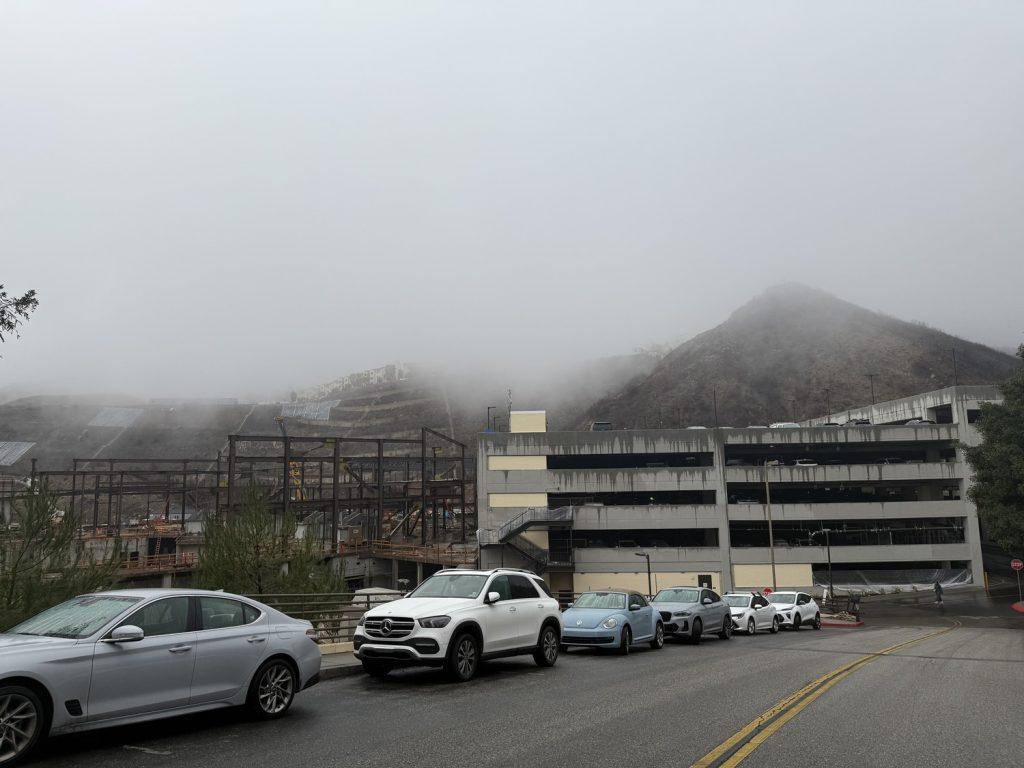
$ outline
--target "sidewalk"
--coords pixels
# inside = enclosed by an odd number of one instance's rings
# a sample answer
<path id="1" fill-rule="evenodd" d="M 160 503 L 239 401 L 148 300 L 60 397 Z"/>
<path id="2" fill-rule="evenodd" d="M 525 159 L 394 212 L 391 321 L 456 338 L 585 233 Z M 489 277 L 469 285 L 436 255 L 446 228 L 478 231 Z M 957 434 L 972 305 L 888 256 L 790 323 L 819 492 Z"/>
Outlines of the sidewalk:
<path id="1" fill-rule="evenodd" d="M 361 662 L 349 651 L 335 652 L 323 653 L 320 672 L 321 680 L 327 680 L 363 673 Z"/>

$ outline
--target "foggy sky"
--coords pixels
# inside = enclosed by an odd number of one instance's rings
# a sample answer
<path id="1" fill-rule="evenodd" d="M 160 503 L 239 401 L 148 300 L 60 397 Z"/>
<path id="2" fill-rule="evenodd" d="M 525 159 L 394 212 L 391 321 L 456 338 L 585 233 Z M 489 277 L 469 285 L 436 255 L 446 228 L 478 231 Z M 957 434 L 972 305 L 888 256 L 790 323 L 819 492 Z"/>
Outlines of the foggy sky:
<path id="1" fill-rule="evenodd" d="M 152 395 L 235 395 L 315 384 L 348 372 L 399 360 L 435 362 L 451 368 L 525 366 L 618 353 L 706 330 L 769 285 L 797 279 L 864 306 L 1004 348 L 1024 341 L 1020 288 L 1024 281 L 1024 6 L 1017 2 L 746 3 L 230 2 L 1 2 L 0 7 L 0 279 L 11 291 L 38 290 L 41 306 L 19 339 L 0 346 L 0 387 L 23 381 L 68 392 L 113 391 Z"/>

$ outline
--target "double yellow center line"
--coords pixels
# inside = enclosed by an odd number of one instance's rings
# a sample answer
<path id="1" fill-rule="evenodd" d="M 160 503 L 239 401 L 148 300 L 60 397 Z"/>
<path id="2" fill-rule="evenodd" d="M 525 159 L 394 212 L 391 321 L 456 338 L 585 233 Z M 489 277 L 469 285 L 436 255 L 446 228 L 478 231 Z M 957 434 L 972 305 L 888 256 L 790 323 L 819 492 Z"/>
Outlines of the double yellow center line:
<path id="1" fill-rule="evenodd" d="M 692 768 L 731 768 L 738 765 L 755 750 L 790 720 L 810 704 L 843 679 L 857 670 L 883 656 L 889 655 L 909 646 L 950 632 L 960 626 L 959 621 L 952 626 L 926 634 L 861 657 L 819 677 L 763 713 L 693 764 Z"/>

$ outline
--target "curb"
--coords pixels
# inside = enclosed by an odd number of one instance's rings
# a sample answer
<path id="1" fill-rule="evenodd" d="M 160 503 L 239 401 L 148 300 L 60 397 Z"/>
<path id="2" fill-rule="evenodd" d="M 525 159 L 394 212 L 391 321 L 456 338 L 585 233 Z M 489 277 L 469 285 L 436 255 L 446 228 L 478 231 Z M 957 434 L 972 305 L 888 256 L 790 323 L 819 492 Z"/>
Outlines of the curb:
<path id="1" fill-rule="evenodd" d="M 356 664 L 352 665 L 342 665 L 329 667 L 321 669 L 320 674 L 320 680 L 323 681 L 363 674 L 363 669 L 361 664 Z"/>
<path id="2" fill-rule="evenodd" d="M 836 622 L 821 620 L 821 627 L 838 628 L 855 628 L 864 626 L 864 621 L 848 622 Z"/>

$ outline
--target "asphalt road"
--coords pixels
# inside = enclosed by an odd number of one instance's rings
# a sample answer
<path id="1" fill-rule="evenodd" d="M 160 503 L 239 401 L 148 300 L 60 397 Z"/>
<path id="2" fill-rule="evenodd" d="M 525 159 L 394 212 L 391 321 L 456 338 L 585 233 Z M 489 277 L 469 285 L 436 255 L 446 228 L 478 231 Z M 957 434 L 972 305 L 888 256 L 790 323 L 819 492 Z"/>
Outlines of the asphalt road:
<path id="1" fill-rule="evenodd" d="M 698 647 L 670 644 L 660 651 L 644 649 L 622 658 L 589 650 L 573 651 L 551 669 L 538 669 L 529 658 L 491 662 L 472 683 L 456 686 L 431 670 L 407 670 L 378 681 L 361 675 L 328 681 L 300 695 L 289 717 L 270 723 L 252 723 L 232 711 L 54 739 L 32 765 L 58 767 L 295 765 L 362 766 L 616 766 L 690 765 L 776 703 L 819 676 L 872 653 L 952 624 L 952 620 L 849 630 L 837 629 L 707 640 Z M 744 766 L 906 766 L 1019 765 L 1024 749 L 1020 703 L 1024 687 L 1024 631 L 973 623 L 866 663 L 810 703 L 747 757 Z"/>

